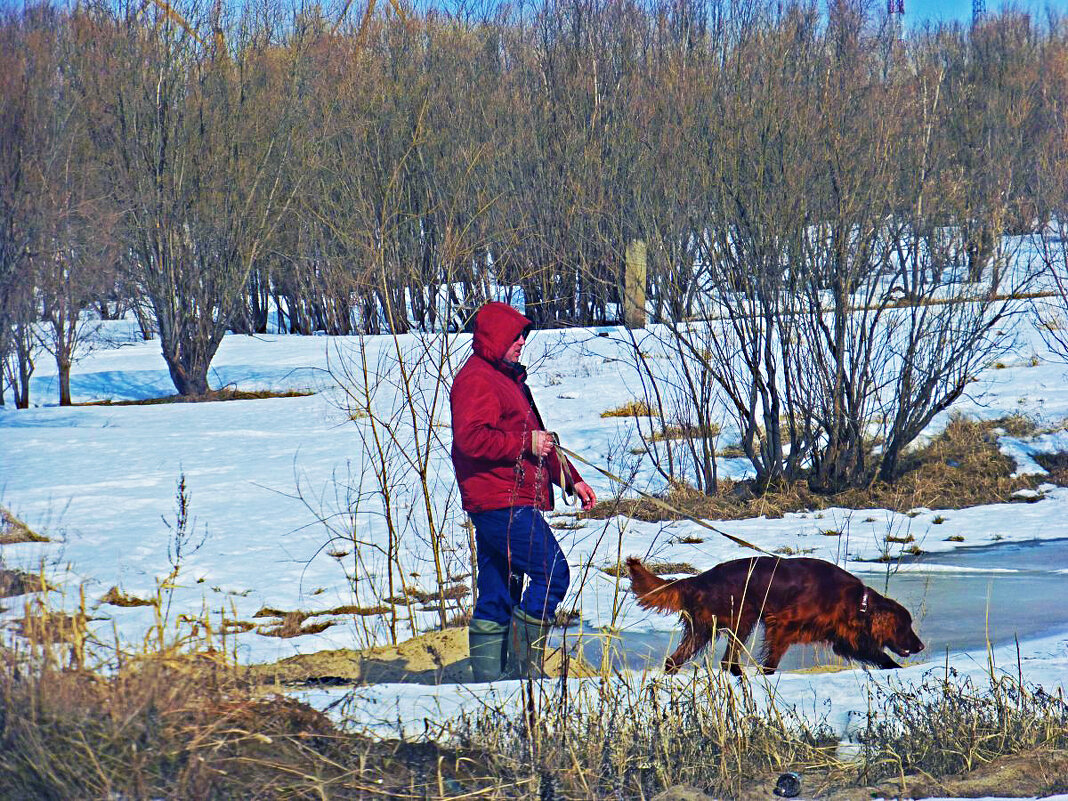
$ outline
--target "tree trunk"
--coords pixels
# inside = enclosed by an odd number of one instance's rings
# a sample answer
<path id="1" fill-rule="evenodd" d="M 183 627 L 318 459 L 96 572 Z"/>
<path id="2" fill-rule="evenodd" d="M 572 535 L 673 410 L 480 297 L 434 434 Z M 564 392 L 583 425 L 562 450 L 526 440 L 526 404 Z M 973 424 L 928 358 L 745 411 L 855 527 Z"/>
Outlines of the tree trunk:
<path id="1" fill-rule="evenodd" d="M 222 340 L 223 330 L 220 324 L 213 325 L 213 330 L 204 330 L 194 335 L 185 330 L 183 334 L 175 324 L 157 314 L 160 319 L 160 333 L 161 351 L 178 394 L 184 397 L 195 397 L 205 395 L 209 390 L 207 375 L 212 360 Z"/>
<path id="2" fill-rule="evenodd" d="M 134 302 L 132 308 L 141 334 L 144 341 L 149 341 L 153 339 L 155 334 L 155 326 L 152 316 L 145 307 L 140 299 Z"/>
<path id="3" fill-rule="evenodd" d="M 190 370 L 175 362 L 168 361 L 168 368 L 173 382 L 179 394 L 184 397 L 198 397 L 208 394 L 209 387 L 206 375 L 208 367 L 207 362 L 201 366 L 195 366 Z"/>
<path id="4" fill-rule="evenodd" d="M 15 347 L 17 360 L 17 374 L 11 374 L 16 409 L 29 409 L 30 379 L 34 370 L 32 348 L 29 341 L 30 333 L 24 324 L 20 323 L 16 325 Z"/>
<path id="5" fill-rule="evenodd" d="M 989 224 L 981 224 L 978 231 L 973 232 L 966 244 L 968 275 L 968 283 L 977 283 L 982 280 L 982 275 L 985 268 L 990 262 L 993 256 L 995 244 L 993 230 Z"/>
<path id="6" fill-rule="evenodd" d="M 69 359 L 64 359 L 57 356 L 57 367 L 59 384 L 60 406 L 72 406 L 70 384 L 71 363 Z"/>

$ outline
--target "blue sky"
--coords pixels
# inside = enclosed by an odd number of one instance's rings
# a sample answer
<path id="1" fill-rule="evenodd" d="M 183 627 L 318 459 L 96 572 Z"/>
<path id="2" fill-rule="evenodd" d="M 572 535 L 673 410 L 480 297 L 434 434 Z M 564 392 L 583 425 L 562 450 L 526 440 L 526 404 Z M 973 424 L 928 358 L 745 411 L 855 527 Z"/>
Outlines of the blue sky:
<path id="1" fill-rule="evenodd" d="M 905 0 L 905 15 L 908 23 L 914 24 L 926 19 L 932 21 L 970 21 L 972 13 L 972 0 Z M 1068 13 L 1068 0 L 1019 0 L 1012 5 L 1021 9 L 1039 12 L 1048 7 L 1055 8 L 1062 13 Z M 996 11 L 1003 7 L 1003 0 L 986 0 L 987 11 Z"/>

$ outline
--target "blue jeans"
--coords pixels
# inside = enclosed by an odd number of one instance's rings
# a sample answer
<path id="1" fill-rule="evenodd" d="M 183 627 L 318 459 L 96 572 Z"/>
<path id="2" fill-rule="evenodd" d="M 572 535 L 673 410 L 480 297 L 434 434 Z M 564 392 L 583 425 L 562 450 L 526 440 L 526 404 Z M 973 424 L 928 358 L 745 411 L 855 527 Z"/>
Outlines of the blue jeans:
<path id="1" fill-rule="evenodd" d="M 517 606 L 527 615 L 542 620 L 552 619 L 569 586 L 570 574 L 564 554 L 540 511 L 530 506 L 519 507 L 469 514 L 475 527 L 478 573 L 478 594 L 473 617 L 504 624 L 510 621 L 513 608 Z M 522 592 L 524 575 L 530 579 L 526 591 Z"/>

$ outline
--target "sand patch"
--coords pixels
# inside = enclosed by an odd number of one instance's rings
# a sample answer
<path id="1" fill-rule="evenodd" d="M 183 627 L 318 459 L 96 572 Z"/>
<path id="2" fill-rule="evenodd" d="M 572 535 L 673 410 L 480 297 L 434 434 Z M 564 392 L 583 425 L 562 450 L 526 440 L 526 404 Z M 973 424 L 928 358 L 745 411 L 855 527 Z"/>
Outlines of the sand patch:
<path id="1" fill-rule="evenodd" d="M 414 683 L 432 685 L 472 682 L 466 628 L 451 628 L 443 631 L 433 631 L 394 645 L 378 646 L 362 650 L 340 649 L 293 656 L 273 663 L 249 666 L 250 675 L 256 680 L 266 682 L 347 684 Z M 563 667 L 559 649 L 552 649 L 546 660 L 546 672 L 551 676 L 559 676 Z M 571 657 L 568 661 L 568 673 L 572 676 L 596 675 L 592 668 L 581 660 Z"/>

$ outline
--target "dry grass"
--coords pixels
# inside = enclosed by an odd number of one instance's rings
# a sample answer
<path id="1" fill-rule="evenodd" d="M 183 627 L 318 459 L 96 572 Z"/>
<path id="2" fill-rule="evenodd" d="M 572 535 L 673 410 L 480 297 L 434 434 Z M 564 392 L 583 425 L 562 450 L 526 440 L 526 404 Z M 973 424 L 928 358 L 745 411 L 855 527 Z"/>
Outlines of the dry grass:
<path id="1" fill-rule="evenodd" d="M 666 424 L 652 433 L 648 440 L 652 442 L 681 439 L 714 438 L 720 435 L 720 427 L 714 424 L 699 424 L 685 423 L 683 424 Z M 601 418 L 624 417 L 658 417 L 658 413 L 644 400 L 632 400 L 618 407 L 606 410 L 600 413 Z M 645 448 L 636 448 L 631 452 L 644 453 Z"/>
<path id="2" fill-rule="evenodd" d="M 1015 416 L 994 421 L 973 421 L 958 417 L 950 421 L 943 433 L 924 446 L 908 454 L 902 463 L 900 474 L 892 483 L 875 481 L 869 487 L 832 494 L 816 494 L 803 482 L 775 488 L 756 496 L 745 487 L 721 479 L 718 494 L 708 495 L 684 484 L 674 484 L 661 496 L 663 501 L 691 515 L 704 519 L 740 519 L 760 516 L 779 517 L 786 513 L 840 507 L 857 509 L 883 508 L 904 512 L 920 507 L 935 509 L 958 509 L 977 505 L 1013 501 L 1013 492 L 1047 482 L 1068 486 L 1068 454 L 1039 457 L 1039 461 L 1051 471 L 1049 476 L 1012 476 L 1015 466 L 1012 460 L 998 451 L 994 429 L 999 428 L 1014 436 L 1027 436 L 1034 433 L 1034 424 L 1025 418 Z M 665 510 L 649 500 L 617 499 L 600 502 L 588 515 L 598 519 L 620 514 L 647 521 L 657 521 L 669 518 Z"/>
<path id="3" fill-rule="evenodd" d="M 270 618 L 271 620 L 257 627 L 252 623 L 246 623 L 239 621 L 229 621 L 232 626 L 240 626 L 242 631 L 256 627 L 259 634 L 272 637 L 289 638 L 318 633 L 346 620 L 337 620 L 333 618 L 349 618 L 353 616 L 367 617 L 388 614 L 393 607 L 383 604 L 372 606 L 345 605 L 321 611 L 286 610 L 264 606 L 253 615 L 254 619 Z M 312 623 L 306 623 L 311 618 L 324 618 Z"/>
<path id="4" fill-rule="evenodd" d="M 1039 454 L 1034 457 L 1037 462 L 1044 468 L 1049 471 L 1048 481 L 1063 486 L 1068 486 L 1068 453 L 1059 453 L 1055 454 Z"/>
<path id="5" fill-rule="evenodd" d="M 911 534 L 903 536 L 896 536 L 887 534 L 883 540 L 887 543 L 905 544 L 915 542 L 915 537 Z"/>
<path id="6" fill-rule="evenodd" d="M 573 521 L 566 521 L 549 523 L 552 529 L 564 531 L 577 531 L 585 528 L 585 524 L 579 521 L 575 520 Z"/>
<path id="7" fill-rule="evenodd" d="M 117 586 L 112 586 L 105 595 L 100 598 L 100 603 L 126 608 L 155 605 L 153 600 L 144 599 L 128 595 L 120 590 Z"/>
<path id="8" fill-rule="evenodd" d="M 15 671 L 20 655 L 4 652 L 0 684 L 4 722 L 0 752 L 0 799 L 94 798 L 165 799 L 220 798 L 312 798 L 318 788 L 346 773 L 359 777 L 359 763 L 331 767 L 340 747 L 356 744 L 339 736 L 334 726 L 320 713 L 282 696 L 255 695 L 239 681 L 231 665 L 208 659 L 191 662 L 142 661 L 110 676 L 49 666 L 29 675 Z"/>
<path id="9" fill-rule="evenodd" d="M 816 548 L 801 548 L 785 545 L 783 545 L 776 548 L 772 551 L 773 553 L 788 556 L 802 556 L 815 552 Z"/>
<path id="10" fill-rule="evenodd" d="M 314 394 L 311 390 L 261 391 L 248 391 L 227 387 L 217 390 L 211 390 L 203 395 L 195 396 L 172 395 L 148 399 L 116 401 L 108 400 L 95 401 L 73 404 L 77 406 L 126 406 L 210 402 L 275 398 L 305 397 Z"/>
<path id="11" fill-rule="evenodd" d="M 920 772 L 933 776 L 948 776 L 974 770 L 1000 756 L 1030 749 L 1068 749 L 1068 705 L 1060 692 L 1052 695 L 1011 675 L 989 675 L 985 684 L 980 684 L 950 668 L 944 677 L 932 673 L 920 684 L 897 688 L 877 688 L 872 701 L 885 714 L 869 717 L 866 728 L 858 736 L 864 746 L 863 761 L 857 768 L 858 778 L 869 782 Z"/>
<path id="12" fill-rule="evenodd" d="M 70 614 L 54 611 L 46 616 L 42 616 L 37 611 L 28 609 L 24 617 L 13 620 L 15 632 L 21 637 L 49 644 L 63 644 L 72 645 L 75 654 L 87 637 L 89 617 L 81 612 Z"/>
<path id="13" fill-rule="evenodd" d="M 729 480 L 721 479 L 718 494 L 708 495 L 682 482 L 673 482 L 666 491 L 659 496 L 662 501 L 692 516 L 704 519 L 738 519 L 762 515 L 770 517 L 781 517 L 786 512 L 806 508 L 802 500 L 805 496 L 798 484 L 796 492 L 780 491 L 745 500 L 733 491 L 735 485 Z M 652 522 L 672 519 L 664 508 L 648 499 L 627 499 L 616 498 L 598 502 L 593 509 L 585 513 L 590 518 L 601 519 L 620 514 L 636 519 Z"/>
<path id="14" fill-rule="evenodd" d="M 655 575 L 659 576 L 666 575 L 698 575 L 701 571 L 689 563 L 681 562 L 660 562 L 648 561 L 643 563 L 646 568 Z M 624 562 L 600 567 L 601 572 L 614 577 L 625 577 L 629 574 Z"/>
<path id="15" fill-rule="evenodd" d="M 641 416 L 645 417 L 656 416 L 655 413 L 645 400 L 632 400 L 618 407 L 606 410 L 600 413 L 601 418 L 622 417 L 630 417 Z"/>
<path id="16" fill-rule="evenodd" d="M 0 568 L 0 598 L 15 597 L 45 590 L 45 581 L 41 576 L 18 570 Z"/>
<path id="17" fill-rule="evenodd" d="M 0 545 L 8 545 L 31 542 L 49 542 L 49 538 L 35 532 L 6 508 L 0 505 Z"/>
<path id="18" fill-rule="evenodd" d="M 652 434 L 649 440 L 653 442 L 682 439 L 711 439 L 719 436 L 720 428 L 714 424 L 697 425 L 693 424 L 682 424 L 678 425 L 667 425 Z"/>
<path id="19" fill-rule="evenodd" d="M 189 634 L 136 653 L 119 653 L 83 635 L 76 660 L 68 658 L 69 642 L 57 646 L 45 630 L 64 615 L 41 604 L 27 609 L 40 620 L 26 628 L 26 640 L 15 650 L 0 650 L 0 801 L 35 798 L 222 799 L 512 799 L 523 798 L 639 801 L 682 783 L 703 788 L 717 798 L 766 798 L 779 772 L 801 771 L 807 793 L 842 799 L 900 794 L 914 777 L 937 783 L 943 793 L 957 785 L 955 774 L 1019 753 L 1036 753 L 1027 782 L 1012 785 L 1017 795 L 1044 795 L 1064 789 L 1052 776 L 1068 747 L 1068 708 L 1063 699 L 1001 674 L 982 687 L 952 674 L 933 673 L 918 685 L 873 692 L 852 759 L 842 761 L 837 732 L 766 701 L 754 685 L 709 668 L 695 671 L 688 680 L 658 680 L 647 675 L 574 683 L 527 684 L 519 708 L 483 707 L 448 730 L 448 742 L 374 741 L 337 725 L 318 711 L 254 683 L 253 671 L 242 668 L 205 618 Z"/>
<path id="20" fill-rule="evenodd" d="M 662 682 L 648 678 L 583 686 L 583 690 L 531 695 L 523 721 L 504 720 L 493 708 L 468 720 L 459 737 L 478 757 L 483 771 L 510 785 L 524 788 L 518 797 L 613 799 L 649 799 L 670 786 L 686 785 L 701 788 L 714 798 L 768 799 L 778 774 L 790 770 L 804 774 L 806 797 L 866 798 L 899 794 L 905 777 L 919 776 L 945 789 L 954 787 L 961 772 L 1019 753 L 1068 751 L 1068 709 L 1063 700 L 1009 678 L 991 679 L 987 688 L 953 676 L 931 675 L 914 688 L 874 693 L 854 756 L 842 757 L 838 736 L 822 723 L 810 723 L 791 710 L 763 706 L 747 678 L 735 683 L 719 671 L 697 671 L 689 682 Z M 1030 783 L 1016 782 L 1015 794 L 1048 794 L 1057 781 L 1047 772 L 1029 776 Z M 514 797 L 485 788 L 487 797 Z"/>
<path id="21" fill-rule="evenodd" d="M 471 590 L 467 584 L 461 583 L 454 584 L 445 586 L 434 592 L 427 592 L 415 587 L 407 587 L 405 591 L 407 597 L 419 603 L 425 604 L 445 600 L 458 601 L 469 595 Z M 404 599 L 398 599 L 397 603 L 403 603 Z"/>

